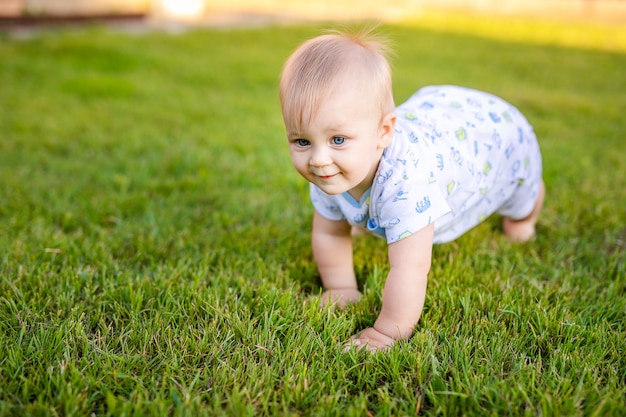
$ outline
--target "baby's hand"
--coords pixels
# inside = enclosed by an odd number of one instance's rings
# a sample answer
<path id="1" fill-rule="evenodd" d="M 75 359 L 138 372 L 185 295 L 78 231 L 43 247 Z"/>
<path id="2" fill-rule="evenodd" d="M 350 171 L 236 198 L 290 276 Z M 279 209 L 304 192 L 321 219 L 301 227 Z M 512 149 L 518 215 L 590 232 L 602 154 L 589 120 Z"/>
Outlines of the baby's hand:
<path id="1" fill-rule="evenodd" d="M 345 289 L 337 289 L 327 290 L 322 294 L 321 299 L 321 306 L 323 307 L 329 304 L 334 305 L 341 308 L 353 303 L 358 302 L 363 295 L 356 289 L 347 288 Z"/>
<path id="2" fill-rule="evenodd" d="M 384 351 L 391 347 L 395 343 L 394 339 L 378 331 L 374 328 L 370 327 L 353 336 L 344 349 L 344 353 L 355 347 L 357 350 L 366 349 L 367 352 L 371 353 L 375 353 L 379 351 Z"/>

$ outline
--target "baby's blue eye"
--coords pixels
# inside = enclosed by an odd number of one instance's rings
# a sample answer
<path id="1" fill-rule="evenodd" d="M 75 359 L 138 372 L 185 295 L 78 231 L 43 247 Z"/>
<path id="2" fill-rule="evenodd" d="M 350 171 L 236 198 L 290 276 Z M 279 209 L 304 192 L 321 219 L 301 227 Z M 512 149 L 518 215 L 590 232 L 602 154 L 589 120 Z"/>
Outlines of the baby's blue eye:
<path id="1" fill-rule="evenodd" d="M 344 137 L 336 136 L 332 138 L 332 143 L 335 145 L 341 145 L 345 142 L 345 138 Z"/>
<path id="2" fill-rule="evenodd" d="M 305 139 L 300 138 L 295 140 L 296 145 L 297 145 L 301 147 L 305 147 L 309 145 L 309 141 Z"/>

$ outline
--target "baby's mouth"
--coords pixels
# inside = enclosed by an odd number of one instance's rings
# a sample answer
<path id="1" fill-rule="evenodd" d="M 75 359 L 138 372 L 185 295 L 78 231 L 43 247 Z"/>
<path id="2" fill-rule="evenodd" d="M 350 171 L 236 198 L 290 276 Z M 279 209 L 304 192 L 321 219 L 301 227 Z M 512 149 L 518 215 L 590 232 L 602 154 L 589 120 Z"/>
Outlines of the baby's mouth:
<path id="1" fill-rule="evenodd" d="M 317 175 L 317 177 L 325 181 L 329 180 L 338 174 L 333 174 L 331 175 Z"/>

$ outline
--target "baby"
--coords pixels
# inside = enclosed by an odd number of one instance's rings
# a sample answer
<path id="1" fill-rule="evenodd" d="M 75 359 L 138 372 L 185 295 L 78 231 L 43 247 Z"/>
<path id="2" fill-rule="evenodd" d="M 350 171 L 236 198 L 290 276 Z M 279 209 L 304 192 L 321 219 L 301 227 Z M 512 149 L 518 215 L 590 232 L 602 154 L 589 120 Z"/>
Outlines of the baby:
<path id="1" fill-rule="evenodd" d="M 433 244 L 452 241 L 494 213 L 503 216 L 503 232 L 511 241 L 524 242 L 534 238 L 536 222 L 544 199 L 540 150 L 531 126 L 516 108 L 499 98 L 483 92 L 455 86 L 432 86 L 423 88 L 396 109 L 392 95 L 392 80 L 384 42 L 366 34 L 333 33 L 317 37 L 304 43 L 287 59 L 280 81 L 280 98 L 291 158 L 296 169 L 310 184 L 310 196 L 315 209 L 312 228 L 313 255 L 324 287 L 321 303 L 342 306 L 360 299 L 352 259 L 352 228 L 362 228 L 387 240 L 390 269 L 384 286 L 381 311 L 374 324 L 351 338 L 350 345 L 373 352 L 386 349 L 396 341 L 410 338 L 423 310 Z"/>

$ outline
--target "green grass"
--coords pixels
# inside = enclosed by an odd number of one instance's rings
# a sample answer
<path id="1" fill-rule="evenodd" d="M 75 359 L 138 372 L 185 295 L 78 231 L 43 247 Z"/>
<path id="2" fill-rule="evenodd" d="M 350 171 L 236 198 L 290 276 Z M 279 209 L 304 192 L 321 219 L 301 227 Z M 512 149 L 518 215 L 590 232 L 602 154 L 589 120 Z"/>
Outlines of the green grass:
<path id="1" fill-rule="evenodd" d="M 132 35 L 98 28 L 49 32 L 24 40 L 0 34 L 0 415 L 342 415 L 561 415 L 618 416 L 626 414 L 626 154 L 625 29 L 593 29 L 593 42 L 558 44 L 565 34 L 585 30 L 585 25 L 534 23 L 506 38 L 507 21 L 459 19 L 450 31 L 426 21 L 382 26 L 396 46 L 394 93 L 399 103 L 423 85 L 441 83 L 461 84 L 493 92 L 518 105 L 535 126 L 543 151 L 548 196 L 535 243 L 511 246 L 501 237 L 495 217 L 455 242 L 436 247 L 425 309 L 415 336 L 385 354 L 341 353 L 342 341 L 377 318 L 387 266 L 384 241 L 363 237 L 356 239 L 356 269 L 364 300 L 345 311 L 320 311 L 315 295 L 321 290 L 309 246 L 310 205 L 306 185 L 290 165 L 275 88 L 283 60 L 303 40 L 321 32 L 322 26 L 224 30 L 197 30 L 175 36 L 159 33 Z"/>

